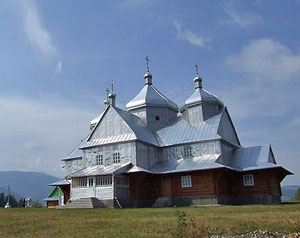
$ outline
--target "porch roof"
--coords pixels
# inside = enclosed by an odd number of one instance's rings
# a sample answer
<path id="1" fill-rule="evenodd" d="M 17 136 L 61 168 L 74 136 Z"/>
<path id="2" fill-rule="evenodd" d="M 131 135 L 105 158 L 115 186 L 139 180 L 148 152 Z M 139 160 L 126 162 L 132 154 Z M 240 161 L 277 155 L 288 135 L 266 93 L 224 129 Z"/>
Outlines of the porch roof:
<path id="1" fill-rule="evenodd" d="M 131 164 L 132 163 L 127 163 L 125 164 L 115 164 L 108 166 L 99 165 L 85 168 L 74 173 L 69 175 L 69 177 L 73 178 L 78 177 L 83 177 L 101 175 L 106 175 L 116 173 L 120 173 L 124 171 L 125 172 Z"/>
<path id="2" fill-rule="evenodd" d="M 69 183 L 68 181 L 64 179 L 62 180 L 61 180 L 54 182 L 48 185 L 51 186 L 55 186 L 66 185 L 70 185 L 70 181 Z"/>

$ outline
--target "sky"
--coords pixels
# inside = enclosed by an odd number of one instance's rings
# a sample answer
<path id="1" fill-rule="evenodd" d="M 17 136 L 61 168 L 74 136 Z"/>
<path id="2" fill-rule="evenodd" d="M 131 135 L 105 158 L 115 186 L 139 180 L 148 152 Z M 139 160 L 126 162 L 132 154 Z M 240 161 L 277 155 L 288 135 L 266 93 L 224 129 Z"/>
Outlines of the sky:
<path id="1" fill-rule="evenodd" d="M 121 108 L 140 91 L 144 84 L 145 56 L 150 58 L 149 68 L 153 76 L 153 84 L 164 94 L 180 106 L 194 90 L 195 63 L 199 64 L 199 73 L 203 80 L 203 87 L 220 98 L 228 108 L 243 147 L 271 143 L 277 162 L 295 174 L 286 178 L 282 184 L 300 184 L 299 141 L 300 133 L 300 33 L 299 29 L 300 15 L 300 0 L 211 1 L 207 0 L 117 0 L 113 1 L 49 0 L 1 0 L 0 5 L 0 94 L 0 170 L 40 171 L 59 177 L 63 176 L 62 159 L 88 134 L 90 121 L 103 111 L 103 102 L 106 97 L 106 88 L 110 87 L 111 80 L 115 80 L 115 91 L 117 95 L 117 106 Z"/>

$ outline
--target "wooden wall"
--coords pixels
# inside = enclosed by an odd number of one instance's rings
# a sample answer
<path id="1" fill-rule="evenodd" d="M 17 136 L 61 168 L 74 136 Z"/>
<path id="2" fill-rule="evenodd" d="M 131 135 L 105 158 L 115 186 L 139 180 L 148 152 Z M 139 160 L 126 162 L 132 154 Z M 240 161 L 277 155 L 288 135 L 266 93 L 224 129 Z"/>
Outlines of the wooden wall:
<path id="1" fill-rule="evenodd" d="M 178 173 L 163 175 L 148 175 L 144 173 L 130 174 L 130 195 L 131 199 L 151 199 L 161 197 L 186 197 L 209 196 L 215 195 L 218 196 L 232 196 L 255 195 L 281 195 L 281 190 L 280 186 L 281 176 L 279 171 L 271 169 L 267 170 L 259 170 L 246 173 L 237 172 L 225 169 L 218 169 L 214 170 L 207 170 L 185 173 Z M 192 187 L 186 188 L 182 188 L 181 183 L 181 176 L 185 175 L 191 175 L 192 181 Z M 243 186 L 243 174 L 253 174 L 254 178 L 254 186 Z"/>
<path id="2" fill-rule="evenodd" d="M 58 205 L 60 205 L 58 203 L 58 199 L 57 201 L 47 201 L 47 208 L 53 208 Z"/>

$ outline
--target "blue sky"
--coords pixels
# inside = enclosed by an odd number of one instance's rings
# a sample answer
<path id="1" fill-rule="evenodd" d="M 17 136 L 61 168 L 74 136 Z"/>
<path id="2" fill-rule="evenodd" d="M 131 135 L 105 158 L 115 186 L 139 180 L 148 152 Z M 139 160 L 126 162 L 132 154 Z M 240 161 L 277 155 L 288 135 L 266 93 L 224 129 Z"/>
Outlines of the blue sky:
<path id="1" fill-rule="evenodd" d="M 163 93 L 180 105 L 193 91 L 194 64 L 198 63 L 204 87 L 222 99 L 228 108 L 243 146 L 271 143 L 278 163 L 296 174 L 285 179 L 284 184 L 300 184 L 299 144 L 300 120 L 300 40 L 299 21 L 300 1 L 295 0 L 285 1 L 246 1 L 146 0 L 87 1 L 71 0 L 29 0 L 25 1 L 9 0 L 1 0 L 0 5 L 0 111 L 0 139 L 1 145 L 0 170 L 23 170 L 40 171 L 59 176 L 63 176 L 61 159 L 89 132 L 89 121 L 102 112 L 106 89 L 112 80 L 116 81 L 117 105 L 122 108 L 144 85 L 145 55 L 150 57 L 150 70 L 153 75 L 153 83 Z"/>

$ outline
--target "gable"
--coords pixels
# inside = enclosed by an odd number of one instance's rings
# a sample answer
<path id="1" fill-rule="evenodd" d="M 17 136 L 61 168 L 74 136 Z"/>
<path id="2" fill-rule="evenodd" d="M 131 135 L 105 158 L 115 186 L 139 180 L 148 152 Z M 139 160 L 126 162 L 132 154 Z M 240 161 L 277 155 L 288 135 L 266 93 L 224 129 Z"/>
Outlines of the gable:
<path id="1" fill-rule="evenodd" d="M 240 145 L 240 143 L 238 137 L 231 119 L 229 114 L 227 110 L 227 108 L 226 107 L 222 115 L 218 129 L 218 136 L 219 134 L 222 138 L 235 145 Z"/>
<path id="2" fill-rule="evenodd" d="M 132 130 L 122 118 L 116 111 L 113 107 L 109 107 L 105 112 L 103 116 L 94 129 L 91 135 L 88 139 L 88 141 L 113 137 L 125 135 L 134 134 L 133 130 Z"/>
<path id="3" fill-rule="evenodd" d="M 271 145 L 269 151 L 268 162 L 271 163 L 276 164 L 275 158 L 272 150 Z"/>

